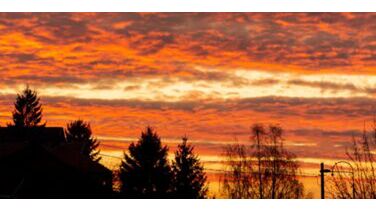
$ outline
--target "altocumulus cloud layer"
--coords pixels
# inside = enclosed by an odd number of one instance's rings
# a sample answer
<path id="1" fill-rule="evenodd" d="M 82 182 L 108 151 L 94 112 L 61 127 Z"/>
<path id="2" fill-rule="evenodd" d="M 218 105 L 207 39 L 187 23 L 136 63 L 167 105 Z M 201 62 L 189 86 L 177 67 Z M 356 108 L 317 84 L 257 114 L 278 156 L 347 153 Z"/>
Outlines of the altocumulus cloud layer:
<path id="1" fill-rule="evenodd" d="M 175 140 L 186 133 L 200 145 L 202 153 L 219 154 L 221 144 L 239 139 L 244 141 L 248 140 L 249 126 L 255 122 L 280 123 L 286 130 L 286 145 L 302 157 L 340 157 L 351 138 L 362 130 L 364 121 L 372 119 L 375 112 L 376 72 L 376 14 L 371 13 L 170 13 L 0 13 L 0 95 L 0 117 L 2 125 L 9 122 L 15 93 L 27 84 L 39 90 L 45 107 L 45 117 L 50 125 L 64 126 L 67 121 L 81 118 L 91 121 L 96 135 L 109 140 L 135 138 L 146 125 L 154 125 L 164 138 Z"/>

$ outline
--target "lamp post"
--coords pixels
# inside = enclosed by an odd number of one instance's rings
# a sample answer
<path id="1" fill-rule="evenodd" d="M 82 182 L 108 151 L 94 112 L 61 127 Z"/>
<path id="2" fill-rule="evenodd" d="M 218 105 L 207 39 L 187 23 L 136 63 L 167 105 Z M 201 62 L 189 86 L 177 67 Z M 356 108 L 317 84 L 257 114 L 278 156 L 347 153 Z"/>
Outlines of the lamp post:
<path id="1" fill-rule="evenodd" d="M 343 163 L 344 163 L 350 166 L 351 170 L 352 178 L 352 196 L 354 200 L 355 198 L 356 191 L 355 188 L 355 176 L 354 176 L 355 174 L 353 166 L 348 162 L 346 161 L 339 161 L 337 162 L 333 165 L 331 170 L 332 174 L 333 177 L 334 175 L 334 171 L 335 173 L 334 169 L 338 164 Z M 339 172 L 344 172 L 342 171 L 336 171 Z"/>
<path id="2" fill-rule="evenodd" d="M 324 182 L 325 182 L 324 178 L 324 174 L 332 171 L 328 169 L 324 169 L 324 163 L 321 163 L 320 166 L 321 183 L 321 199 L 325 199 L 325 189 Z"/>

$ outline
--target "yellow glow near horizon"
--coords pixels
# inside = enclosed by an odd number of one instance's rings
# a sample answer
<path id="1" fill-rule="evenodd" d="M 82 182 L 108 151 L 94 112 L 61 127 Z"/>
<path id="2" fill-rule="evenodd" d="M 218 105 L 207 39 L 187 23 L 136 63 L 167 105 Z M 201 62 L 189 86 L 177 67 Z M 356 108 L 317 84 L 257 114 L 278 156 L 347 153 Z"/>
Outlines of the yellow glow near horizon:
<path id="1" fill-rule="evenodd" d="M 172 77 L 172 82 L 164 82 L 164 78 L 144 79 L 137 79 L 137 82 L 127 81 L 116 81 L 112 83 L 110 88 L 97 88 L 95 84 L 72 84 L 72 86 L 62 87 L 53 87 L 55 86 L 37 88 L 41 95 L 46 96 L 64 96 L 85 99 L 97 99 L 110 100 L 133 99 L 159 101 L 179 101 L 183 99 L 194 100 L 213 98 L 221 99 L 240 98 L 247 98 L 269 96 L 316 98 L 360 97 L 373 97 L 372 92 L 367 93 L 367 89 L 376 89 L 376 76 L 358 75 L 324 74 L 299 75 L 292 73 L 273 73 L 261 71 L 251 71 L 239 70 L 234 72 L 234 76 L 249 82 L 240 86 L 236 84 L 232 85 L 222 81 L 202 81 L 198 80 L 190 81 L 179 81 L 179 79 Z M 14 94 L 16 90 L 9 88 L 3 88 L 1 94 Z M 271 79 L 279 79 L 274 82 L 263 84 L 257 84 L 257 82 L 270 80 Z M 325 87 L 326 82 L 337 87 Z M 302 84 L 293 84 L 292 81 L 298 81 Z M 127 91 L 126 87 L 135 87 Z M 22 89 L 20 85 L 18 89 Z"/>

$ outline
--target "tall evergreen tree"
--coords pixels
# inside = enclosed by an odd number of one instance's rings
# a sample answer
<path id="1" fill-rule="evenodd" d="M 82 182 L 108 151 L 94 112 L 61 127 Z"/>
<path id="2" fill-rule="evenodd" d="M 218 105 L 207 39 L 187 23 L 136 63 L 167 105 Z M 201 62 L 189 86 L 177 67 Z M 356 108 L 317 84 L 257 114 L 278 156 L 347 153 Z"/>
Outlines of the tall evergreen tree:
<path id="1" fill-rule="evenodd" d="M 173 173 L 173 187 L 175 196 L 178 198 L 192 199 L 197 198 L 205 198 L 208 190 L 206 183 L 207 178 L 203 167 L 198 158 L 193 152 L 194 148 L 192 145 L 187 144 L 187 137 L 183 137 L 182 144 L 178 145 L 178 149 L 175 153 L 175 160 L 172 167 Z"/>
<path id="2" fill-rule="evenodd" d="M 168 149 L 167 146 L 162 146 L 160 138 L 157 134 L 151 127 L 147 127 L 145 131 L 141 135 L 137 143 L 132 143 L 128 149 L 129 153 L 124 153 L 124 159 L 120 167 L 119 178 L 121 182 L 121 191 L 126 197 L 133 198 L 166 198 L 169 194 L 171 186 L 171 169 L 168 163 L 167 158 Z"/>
<path id="3" fill-rule="evenodd" d="M 45 123 L 41 125 L 42 115 L 42 106 L 40 103 L 40 99 L 36 91 L 32 91 L 28 85 L 22 92 L 21 94 L 17 94 L 16 102 L 14 104 L 15 108 L 13 112 L 13 122 L 14 126 L 19 127 L 28 127 L 26 128 L 32 127 L 45 126 Z"/>
<path id="4" fill-rule="evenodd" d="M 82 120 L 77 120 L 67 124 L 67 129 L 65 130 L 66 138 L 69 143 L 74 143 L 79 144 L 81 153 L 89 158 L 93 161 L 98 161 L 102 158 L 99 155 L 100 151 L 98 150 L 97 149 L 99 145 L 99 141 L 95 138 L 93 137 L 91 127 L 89 123 Z"/>

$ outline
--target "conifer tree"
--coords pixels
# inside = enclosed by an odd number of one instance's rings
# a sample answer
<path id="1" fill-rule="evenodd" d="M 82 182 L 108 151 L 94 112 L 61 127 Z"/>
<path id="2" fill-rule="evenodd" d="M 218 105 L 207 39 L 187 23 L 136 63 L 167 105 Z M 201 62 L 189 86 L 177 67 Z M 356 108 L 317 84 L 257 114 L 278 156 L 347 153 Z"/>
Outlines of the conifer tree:
<path id="1" fill-rule="evenodd" d="M 137 143 L 132 143 L 128 149 L 128 153 L 124 153 L 124 159 L 120 167 L 119 177 L 121 184 L 121 192 L 125 197 L 134 198 L 167 198 L 170 192 L 171 184 L 171 169 L 168 163 L 167 158 L 168 149 L 167 146 L 162 146 L 160 138 L 157 134 L 151 127 L 147 127 L 145 131 L 141 135 Z"/>
<path id="2" fill-rule="evenodd" d="M 67 128 L 65 132 L 67 141 L 70 143 L 74 143 L 79 144 L 81 153 L 85 156 L 89 158 L 93 161 L 98 161 L 102 158 L 99 155 L 100 151 L 98 150 L 97 149 L 99 145 L 99 141 L 95 138 L 93 137 L 91 128 L 90 123 L 86 122 L 82 120 L 77 120 L 67 124 Z"/>
<path id="3" fill-rule="evenodd" d="M 46 123 L 42 124 L 41 125 L 42 115 L 42 106 L 40 103 L 40 99 L 36 91 L 32 91 L 28 86 L 20 93 L 22 94 L 17 94 L 16 102 L 14 104 L 15 108 L 12 115 L 13 115 L 13 126 L 18 127 L 28 127 L 26 128 L 35 127 L 40 127 L 38 126 L 44 127 Z"/>
<path id="4" fill-rule="evenodd" d="M 197 156 L 193 153 L 194 147 L 191 145 L 187 144 L 187 137 L 182 137 L 182 144 L 178 145 L 178 149 L 175 153 L 175 160 L 172 167 L 173 173 L 173 185 L 174 193 L 175 197 L 180 198 L 190 199 L 199 198 L 205 198 L 208 190 L 206 183 L 207 178 L 204 172 L 204 169 Z"/>

